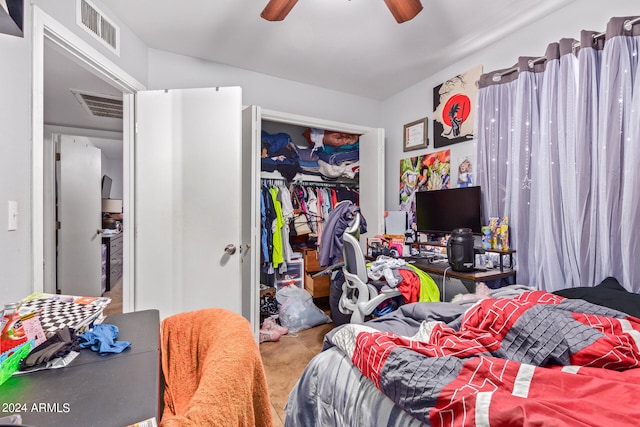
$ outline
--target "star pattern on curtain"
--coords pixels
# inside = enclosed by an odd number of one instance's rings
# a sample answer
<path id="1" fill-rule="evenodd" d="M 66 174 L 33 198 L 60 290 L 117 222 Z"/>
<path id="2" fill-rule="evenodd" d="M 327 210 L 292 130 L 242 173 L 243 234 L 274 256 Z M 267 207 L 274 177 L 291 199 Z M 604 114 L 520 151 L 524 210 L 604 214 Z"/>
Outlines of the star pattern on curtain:
<path id="1" fill-rule="evenodd" d="M 565 38 L 549 44 L 544 56 L 539 58 L 519 57 L 517 66 L 484 74 L 479 81 L 478 104 L 478 129 L 487 129 L 478 133 L 477 152 L 477 171 L 487 212 L 508 212 L 510 233 L 517 245 L 518 281 L 549 292 L 568 287 L 595 286 L 607 277 L 615 277 L 628 291 L 640 292 L 640 245 L 636 244 L 640 224 L 640 173 L 623 173 L 628 167 L 634 171 L 640 161 L 640 107 L 638 37 L 640 29 L 640 16 L 611 18 L 604 33 L 582 30 L 579 40 Z M 507 185 L 506 201 L 500 201 L 499 184 Z M 510 76 L 496 84 L 495 75 Z M 532 64 L 544 62 L 544 66 L 532 68 Z"/>

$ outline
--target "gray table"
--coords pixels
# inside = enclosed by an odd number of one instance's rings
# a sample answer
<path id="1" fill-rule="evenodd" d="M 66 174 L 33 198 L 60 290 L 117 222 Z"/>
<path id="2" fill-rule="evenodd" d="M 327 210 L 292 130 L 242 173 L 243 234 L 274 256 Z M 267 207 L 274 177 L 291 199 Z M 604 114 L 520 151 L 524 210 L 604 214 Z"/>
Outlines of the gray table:
<path id="1" fill-rule="evenodd" d="M 71 426 L 112 426 L 123 427 L 153 417 L 159 420 L 162 400 L 162 392 L 159 337 L 159 312 L 155 309 L 106 317 L 104 323 L 113 324 L 119 327 L 119 340 L 131 341 L 131 347 L 119 354 L 101 356 L 88 349 L 81 350 L 80 355 L 68 366 L 62 369 L 41 371 L 30 374 L 12 377 L 0 386 L 0 417 L 20 412 L 24 424 L 40 427 Z"/>

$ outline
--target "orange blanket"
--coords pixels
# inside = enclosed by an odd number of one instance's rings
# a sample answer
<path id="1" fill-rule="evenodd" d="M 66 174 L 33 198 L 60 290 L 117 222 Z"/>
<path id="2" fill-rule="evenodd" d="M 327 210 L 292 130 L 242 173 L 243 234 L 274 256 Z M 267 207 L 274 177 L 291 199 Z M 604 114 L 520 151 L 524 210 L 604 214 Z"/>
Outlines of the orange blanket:
<path id="1" fill-rule="evenodd" d="M 165 382 L 164 397 L 164 409 L 161 422 L 161 427 L 204 426 L 272 426 L 271 411 L 264 369 L 259 351 L 248 321 L 238 314 L 222 309 L 206 309 L 197 311 L 182 313 L 166 318 L 162 323 L 162 368 Z"/>

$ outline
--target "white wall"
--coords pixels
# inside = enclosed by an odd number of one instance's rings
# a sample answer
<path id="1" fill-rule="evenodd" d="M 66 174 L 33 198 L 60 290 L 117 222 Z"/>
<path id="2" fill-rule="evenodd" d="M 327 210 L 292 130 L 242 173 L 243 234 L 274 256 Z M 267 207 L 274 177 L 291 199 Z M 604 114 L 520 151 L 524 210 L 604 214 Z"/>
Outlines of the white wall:
<path id="1" fill-rule="evenodd" d="M 478 65 L 483 65 L 483 72 L 511 67 L 516 63 L 519 56 L 543 56 L 548 44 L 564 38 L 580 38 L 580 31 L 584 29 L 604 32 L 609 18 L 619 16 L 631 16 L 640 14 L 640 5 L 637 1 L 625 0 L 611 0 L 604 2 L 593 0 L 580 0 L 572 3 L 560 10 L 524 28 L 510 36 L 454 64 L 383 102 L 380 126 L 386 128 L 386 179 L 385 183 L 386 189 L 385 205 L 387 210 L 397 210 L 399 205 L 399 168 L 401 159 L 449 148 L 451 149 L 452 185 L 457 182 L 457 159 L 462 158 L 464 153 L 475 151 L 474 141 L 456 144 L 438 149 L 433 148 L 433 131 L 432 122 L 429 123 L 429 145 L 427 149 L 408 152 L 402 150 L 404 124 L 426 116 L 433 119 L 433 88 L 448 79 Z"/>
<path id="2" fill-rule="evenodd" d="M 99 42 L 95 38 L 76 23 L 76 10 L 77 0 L 34 0 L 25 2 L 25 15 L 31 14 L 29 3 L 36 4 L 49 15 L 69 29 L 75 34 L 91 45 L 138 81 L 145 85 L 147 76 L 147 46 L 131 32 L 109 8 L 99 0 L 90 0 L 100 11 L 115 22 L 119 26 L 121 35 L 121 46 L 119 56 Z"/>
<path id="3" fill-rule="evenodd" d="M 120 58 L 109 51 L 76 24 L 76 0 L 34 0 L 25 2 L 24 19 L 24 38 L 0 33 L 0 128 L 0 200 L 0 305 L 20 299 L 32 292 L 31 257 L 31 151 L 31 41 L 32 11 L 31 4 L 35 4 L 105 55 L 140 82 L 146 85 L 147 69 L 147 47 L 112 15 L 111 16 L 121 28 L 122 48 Z M 17 231 L 7 231 L 8 212 L 7 201 L 17 201 L 19 210 L 18 227 Z M 98 0 L 93 1 L 107 15 L 109 10 Z"/>
<path id="4" fill-rule="evenodd" d="M 0 305 L 25 294 L 30 288 L 30 209 L 30 128 L 28 120 L 30 105 L 30 72 L 29 65 L 30 45 L 28 39 L 8 35 L 0 33 L 0 55 L 2 63 L 0 67 L 0 148 L 0 160 Z M 7 231 L 8 215 L 8 201 L 17 201 L 19 212 L 17 231 Z"/>
<path id="5" fill-rule="evenodd" d="M 241 86 L 244 105 L 255 105 L 271 110 L 348 123 L 361 126 L 380 127 L 380 101 L 321 88 L 224 65 L 157 50 L 149 49 L 149 66 L 148 89 L 188 88 L 222 86 Z"/>

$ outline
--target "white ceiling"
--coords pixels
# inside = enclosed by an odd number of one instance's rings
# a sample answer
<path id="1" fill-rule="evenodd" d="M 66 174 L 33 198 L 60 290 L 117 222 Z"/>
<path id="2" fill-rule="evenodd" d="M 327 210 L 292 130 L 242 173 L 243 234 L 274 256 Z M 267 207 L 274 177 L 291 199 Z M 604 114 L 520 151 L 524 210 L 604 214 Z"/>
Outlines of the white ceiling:
<path id="1" fill-rule="evenodd" d="M 85 91 L 101 95 L 122 96 L 122 93 L 84 69 L 64 55 L 55 47 L 53 43 L 45 39 L 44 71 L 44 124 L 66 127 L 101 130 L 102 131 L 122 132 L 122 120 L 118 119 L 95 117 L 89 114 L 72 93 L 72 90 Z M 94 139 L 93 143 L 100 148 L 106 157 L 113 160 L 122 159 L 122 144 L 113 140 L 101 139 Z"/>
<path id="2" fill-rule="evenodd" d="M 274 76 L 371 98 L 382 100 L 409 87 L 482 47 L 574 0 L 421 0 L 424 8 L 412 21 L 397 24 L 383 0 L 299 0 L 283 22 L 269 22 L 259 16 L 268 0 L 194 0 L 172 1 L 142 0 L 102 0 L 106 5 L 150 47 L 233 66 Z"/>
<path id="3" fill-rule="evenodd" d="M 108 16 L 117 16 L 149 47 L 228 65 L 321 87 L 381 100 L 407 88 L 520 27 L 535 21 L 574 0 L 421 0 L 424 8 L 413 20 L 398 25 L 382 0 L 300 0 L 283 22 L 268 22 L 258 16 L 268 0 L 194 0 L 172 1 L 142 0 L 102 0 L 108 9 L 102 11 Z M 52 46 L 46 44 L 45 63 L 45 122 L 49 124 L 105 130 L 122 130 L 122 120 L 92 118 L 83 110 L 69 89 L 77 89 L 110 95 L 120 93 L 58 53 Z"/>

